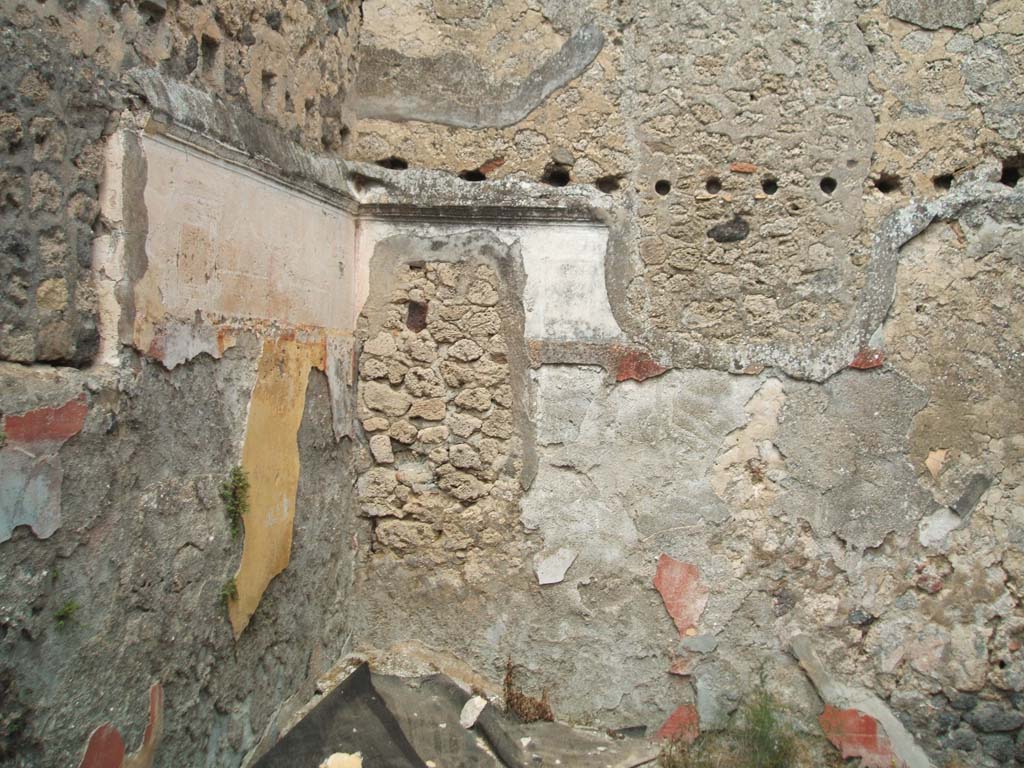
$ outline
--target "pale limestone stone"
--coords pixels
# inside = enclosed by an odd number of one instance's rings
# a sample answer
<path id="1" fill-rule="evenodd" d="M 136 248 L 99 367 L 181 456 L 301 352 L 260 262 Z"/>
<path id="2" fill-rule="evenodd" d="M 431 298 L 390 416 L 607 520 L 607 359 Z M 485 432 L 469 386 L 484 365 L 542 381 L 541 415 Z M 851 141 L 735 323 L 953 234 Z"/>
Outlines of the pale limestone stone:
<path id="1" fill-rule="evenodd" d="M 421 418 L 430 421 L 440 421 L 445 418 L 446 410 L 446 406 L 445 401 L 441 398 L 414 400 L 409 408 L 408 415 L 409 418 Z"/>
<path id="2" fill-rule="evenodd" d="M 457 406 L 468 409 L 482 412 L 490 409 L 491 405 L 491 399 L 490 392 L 481 386 L 461 391 L 454 401 Z"/>
<path id="3" fill-rule="evenodd" d="M 383 417 L 375 416 L 362 420 L 363 429 L 367 432 L 374 432 L 388 429 L 389 425 L 389 421 Z"/>
<path id="4" fill-rule="evenodd" d="M 381 331 L 374 339 L 368 341 L 364 344 L 363 351 L 368 354 L 386 357 L 393 355 L 397 350 L 397 346 L 394 338 L 390 333 Z"/>
<path id="5" fill-rule="evenodd" d="M 405 380 L 405 386 L 409 393 L 416 397 L 425 397 L 434 398 L 444 396 L 446 389 L 444 383 L 436 372 L 428 368 L 413 368 L 408 371 Z"/>
<path id="6" fill-rule="evenodd" d="M 366 358 L 361 363 L 359 372 L 361 378 L 365 380 L 380 379 L 388 376 L 388 364 L 383 360 L 375 358 Z"/>
<path id="7" fill-rule="evenodd" d="M 449 459 L 452 465 L 460 469 L 480 469 L 480 454 L 471 446 L 464 443 L 460 443 L 450 446 L 449 452 Z"/>
<path id="8" fill-rule="evenodd" d="M 363 402 L 367 408 L 384 413 L 391 416 L 401 416 L 409 410 L 412 399 L 407 393 L 393 389 L 388 385 L 374 381 L 369 381 L 360 388 Z"/>
<path id="9" fill-rule="evenodd" d="M 422 462 L 413 462 L 399 465 L 397 474 L 397 478 L 400 483 L 407 486 L 422 485 L 433 482 L 434 474 L 429 464 Z"/>
<path id="10" fill-rule="evenodd" d="M 408 445 L 414 443 L 419 430 L 407 420 L 401 420 L 392 424 L 388 432 L 389 436 L 393 438 L 400 443 Z"/>
<path id="11" fill-rule="evenodd" d="M 490 417 L 484 421 L 481 430 L 485 435 L 502 439 L 509 439 L 514 433 L 514 427 L 511 413 L 509 410 L 496 408 Z"/>
<path id="12" fill-rule="evenodd" d="M 369 442 L 371 452 L 375 460 L 381 464 L 391 464 L 395 460 L 390 437 L 384 434 L 378 434 L 371 437 Z"/>
<path id="13" fill-rule="evenodd" d="M 474 313 L 466 318 L 460 323 L 460 327 L 464 330 L 471 336 L 477 338 L 487 338 L 499 332 L 501 328 L 500 316 L 496 310 L 488 308 Z"/>
<path id="14" fill-rule="evenodd" d="M 388 379 L 391 384 L 397 385 L 402 383 L 406 374 L 408 367 L 399 361 L 392 359 L 387 362 L 388 367 L 387 372 Z"/>
<path id="15" fill-rule="evenodd" d="M 498 303 L 499 297 L 497 292 L 493 286 L 486 282 L 482 281 L 476 281 L 470 285 L 468 293 L 469 300 L 474 304 L 482 306 L 493 306 Z"/>
<path id="16" fill-rule="evenodd" d="M 448 424 L 453 434 L 463 438 L 467 438 L 480 428 L 483 421 L 466 413 L 454 413 L 448 420 Z"/>
<path id="17" fill-rule="evenodd" d="M 431 363 L 437 358 L 437 345 L 432 339 L 419 336 L 406 342 L 406 352 L 412 359 L 420 362 Z"/>
<path id="18" fill-rule="evenodd" d="M 449 432 L 448 426 L 437 426 L 425 428 L 419 431 L 418 436 L 418 442 L 426 444 L 436 444 L 444 442 L 448 438 Z"/>
<path id="19" fill-rule="evenodd" d="M 463 362 L 469 362 L 477 359 L 481 357 L 483 353 L 483 349 L 476 342 L 471 339 L 462 339 L 452 345 L 448 351 L 448 355 Z"/>
<path id="20" fill-rule="evenodd" d="M 369 499 L 378 500 L 387 498 L 393 491 L 397 483 L 396 474 L 393 469 L 377 467 L 367 471 L 357 482 L 357 491 L 361 499 Z"/>
<path id="21" fill-rule="evenodd" d="M 488 486 L 473 476 L 463 472 L 454 470 L 449 464 L 438 469 L 438 486 L 456 498 L 462 501 L 473 501 L 487 494 Z"/>

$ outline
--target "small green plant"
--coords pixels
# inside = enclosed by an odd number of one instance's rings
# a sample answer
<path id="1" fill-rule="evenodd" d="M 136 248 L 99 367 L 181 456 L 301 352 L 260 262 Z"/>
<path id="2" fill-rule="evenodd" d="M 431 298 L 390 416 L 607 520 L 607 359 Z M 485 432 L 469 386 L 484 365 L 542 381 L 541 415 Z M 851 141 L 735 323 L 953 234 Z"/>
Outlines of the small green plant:
<path id="1" fill-rule="evenodd" d="M 61 629 L 65 628 L 68 624 L 75 621 L 75 615 L 81 606 L 73 599 L 68 599 L 54 614 L 54 618 L 56 622 L 56 626 Z"/>
<path id="2" fill-rule="evenodd" d="M 222 587 L 220 592 L 220 596 L 222 604 L 227 607 L 230 601 L 237 599 L 238 595 L 237 584 L 235 578 L 232 578 L 225 582 Z"/>
<path id="3" fill-rule="evenodd" d="M 242 467 L 236 466 L 231 471 L 227 480 L 222 483 L 220 497 L 225 506 L 225 511 L 228 518 L 232 539 L 236 539 L 241 532 L 242 518 L 248 511 L 249 507 L 248 497 L 249 481 Z"/>
<path id="4" fill-rule="evenodd" d="M 760 685 L 751 692 L 730 728 L 723 732 L 703 734 L 691 745 L 680 739 L 669 740 L 663 746 L 659 754 L 657 765 L 661 768 L 793 768 L 798 765 L 798 743 L 795 735 L 780 717 L 778 703 L 768 691 L 763 676 Z"/>

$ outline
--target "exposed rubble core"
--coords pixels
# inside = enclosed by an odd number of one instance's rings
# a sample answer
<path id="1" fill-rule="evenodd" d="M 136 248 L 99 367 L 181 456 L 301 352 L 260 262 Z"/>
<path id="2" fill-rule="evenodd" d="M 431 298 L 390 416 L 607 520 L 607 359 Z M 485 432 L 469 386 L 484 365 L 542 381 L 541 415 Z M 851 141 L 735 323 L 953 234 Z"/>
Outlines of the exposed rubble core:
<path id="1" fill-rule="evenodd" d="M 812 764 L 921 768 L 1024 766 L 1024 28 L 1021 0 L 657 0 L 0 0 L 0 681 L 0 766 L 133 767 L 323 764 L 643 765 L 743 727 L 752 690 L 763 691 Z"/>

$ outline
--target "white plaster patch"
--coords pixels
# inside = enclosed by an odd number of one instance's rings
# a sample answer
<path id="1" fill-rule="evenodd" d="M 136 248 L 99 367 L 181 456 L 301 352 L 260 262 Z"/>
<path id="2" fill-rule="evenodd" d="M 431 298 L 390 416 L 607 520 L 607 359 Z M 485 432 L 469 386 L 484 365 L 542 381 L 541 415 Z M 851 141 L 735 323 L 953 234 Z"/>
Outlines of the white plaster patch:
<path id="1" fill-rule="evenodd" d="M 526 280 L 523 299 L 525 316 L 525 336 L 531 340 L 558 341 L 600 341 L 621 340 L 623 335 L 612 313 L 606 287 L 605 266 L 608 232 L 605 227 L 595 224 L 568 222 L 544 223 L 531 222 L 514 226 L 486 224 L 428 224 L 367 220 L 361 221 L 357 236 L 354 281 L 353 323 L 369 295 L 369 263 L 377 243 L 394 235 L 441 238 L 484 228 L 507 244 L 519 244 Z"/>
<path id="2" fill-rule="evenodd" d="M 534 570 L 540 585 L 554 584 L 563 581 L 566 573 L 578 556 L 575 551 L 567 548 L 560 548 L 552 553 L 541 553 L 534 560 Z"/>
<path id="3" fill-rule="evenodd" d="M 587 367 L 543 366 L 533 374 L 533 398 L 538 434 L 548 438 L 539 442 L 538 474 L 522 502 L 522 522 L 527 528 L 540 531 L 548 548 L 568 547 L 578 551 L 581 564 L 612 563 L 620 560 L 645 537 L 683 523 L 725 518 L 729 510 L 714 493 L 707 475 L 727 434 L 748 420 L 744 407 L 759 385 L 758 379 L 708 371 L 674 371 L 642 383 L 626 382 L 609 387 L 600 382 L 601 370 Z"/>
<path id="4" fill-rule="evenodd" d="M 136 287 L 136 309 L 155 324 L 167 317 L 191 321 L 197 311 L 230 319 L 256 319 L 333 329 L 352 329 L 351 299 L 347 273 L 352 257 L 354 225 L 350 214 L 263 177 L 163 138 L 146 136 L 142 140 L 147 163 L 145 198 L 149 225 L 146 246 L 149 268 Z"/>
<path id="5" fill-rule="evenodd" d="M 919 524 L 918 535 L 920 544 L 925 547 L 936 547 L 941 548 L 945 546 L 947 536 L 953 531 L 960 527 L 963 521 L 957 514 L 948 508 L 944 507 L 922 519 Z"/>

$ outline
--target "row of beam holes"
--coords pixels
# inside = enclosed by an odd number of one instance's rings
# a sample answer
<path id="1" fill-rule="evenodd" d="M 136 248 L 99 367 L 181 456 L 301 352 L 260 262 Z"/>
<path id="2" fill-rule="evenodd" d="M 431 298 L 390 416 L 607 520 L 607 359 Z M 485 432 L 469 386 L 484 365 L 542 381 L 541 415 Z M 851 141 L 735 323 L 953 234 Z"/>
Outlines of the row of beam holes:
<path id="1" fill-rule="evenodd" d="M 1017 155 L 1003 161 L 1000 182 L 1008 187 L 1015 187 L 1019 181 L 1024 164 L 1024 155 Z M 551 163 L 546 166 L 540 182 L 562 188 L 571 182 L 569 167 L 558 163 Z M 902 182 L 899 176 L 883 172 L 872 183 L 884 195 L 900 190 Z M 620 188 L 623 174 L 602 176 L 593 183 L 603 193 L 612 193 Z M 378 166 L 392 170 L 406 170 L 409 162 L 397 156 L 391 156 L 377 161 Z M 458 176 L 465 181 L 478 182 L 486 180 L 486 176 L 479 168 L 459 171 Z M 954 178 L 953 174 L 944 174 L 933 177 L 934 188 L 941 190 L 950 190 Z M 818 183 L 823 194 L 832 195 L 838 187 L 836 179 L 830 176 L 823 176 Z M 774 195 L 779 189 L 778 180 L 772 177 L 766 177 L 761 180 L 762 191 L 768 195 Z M 722 190 L 722 184 L 720 178 L 712 176 L 705 180 L 705 188 L 708 193 L 716 195 Z M 654 184 L 657 195 L 666 196 L 671 192 L 672 184 L 668 179 L 660 179 Z"/>

